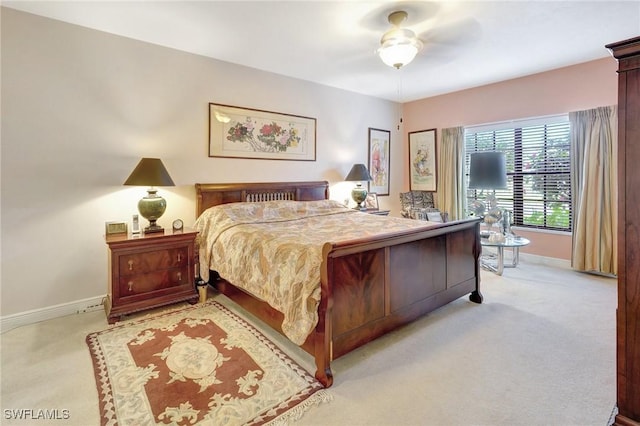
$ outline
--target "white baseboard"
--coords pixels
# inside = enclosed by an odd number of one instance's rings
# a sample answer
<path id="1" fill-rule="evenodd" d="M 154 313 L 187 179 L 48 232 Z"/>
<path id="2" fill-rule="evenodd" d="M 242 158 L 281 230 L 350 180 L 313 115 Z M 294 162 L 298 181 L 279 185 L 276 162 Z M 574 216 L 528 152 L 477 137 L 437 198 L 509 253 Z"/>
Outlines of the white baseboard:
<path id="1" fill-rule="evenodd" d="M 0 334 L 21 326 L 68 315 L 88 312 L 96 310 L 103 309 L 103 304 L 106 296 L 99 296 L 39 309 L 6 316 L 0 317 Z M 571 265 L 569 260 L 560 259 L 530 254 L 524 253 L 520 253 L 520 259 L 532 263 L 539 263 L 557 267 L 566 268 L 570 269 Z"/>
<path id="2" fill-rule="evenodd" d="M 106 296 L 99 296 L 48 307 L 19 313 L 0 317 L 0 334 L 21 326 L 68 315 L 94 311 L 96 310 L 103 309 L 103 304 Z"/>

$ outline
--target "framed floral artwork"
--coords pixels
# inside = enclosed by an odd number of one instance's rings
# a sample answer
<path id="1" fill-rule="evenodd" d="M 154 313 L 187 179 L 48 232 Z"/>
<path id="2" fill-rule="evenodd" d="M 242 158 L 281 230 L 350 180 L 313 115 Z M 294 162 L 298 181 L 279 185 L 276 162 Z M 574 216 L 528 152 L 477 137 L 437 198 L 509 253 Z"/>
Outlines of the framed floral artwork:
<path id="1" fill-rule="evenodd" d="M 436 192 L 437 188 L 437 172 L 436 149 L 436 129 L 431 129 L 412 132 L 409 132 L 409 160 L 410 190 L 419 190 Z"/>
<path id="2" fill-rule="evenodd" d="M 316 161 L 316 119 L 308 117 L 266 111 L 220 104 L 209 103 L 209 157 L 225 157 L 282 160 Z"/>
<path id="3" fill-rule="evenodd" d="M 372 179 L 369 183 L 369 192 L 375 192 L 378 196 L 383 195 L 389 195 L 390 151 L 390 131 L 372 128 L 369 128 L 369 155 L 368 168 Z"/>

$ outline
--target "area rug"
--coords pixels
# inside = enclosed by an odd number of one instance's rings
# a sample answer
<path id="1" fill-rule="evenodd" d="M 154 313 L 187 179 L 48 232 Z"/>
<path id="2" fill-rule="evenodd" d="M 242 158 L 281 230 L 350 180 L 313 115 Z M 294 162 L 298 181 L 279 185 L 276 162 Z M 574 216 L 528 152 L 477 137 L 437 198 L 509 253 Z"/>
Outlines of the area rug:
<path id="1" fill-rule="evenodd" d="M 188 425 L 243 425 L 282 424 L 299 419 L 306 410 L 319 403 L 329 401 L 331 396 L 318 381 L 257 330 L 218 302 L 211 301 L 148 318 L 116 325 L 108 329 L 88 335 L 86 339 L 92 358 L 99 395 L 102 425 L 152 425 L 161 424 Z"/>

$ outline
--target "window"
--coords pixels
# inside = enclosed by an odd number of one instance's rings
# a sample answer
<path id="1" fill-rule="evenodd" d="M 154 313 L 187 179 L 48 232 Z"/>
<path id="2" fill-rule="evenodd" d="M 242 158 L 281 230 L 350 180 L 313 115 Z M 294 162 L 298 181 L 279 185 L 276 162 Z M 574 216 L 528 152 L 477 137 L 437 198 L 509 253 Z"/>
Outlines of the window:
<path id="1" fill-rule="evenodd" d="M 506 156 L 507 179 L 508 188 L 495 190 L 498 208 L 510 211 L 513 225 L 526 227 L 567 231 L 572 230 L 571 205 L 570 143 L 570 126 L 567 115 L 465 128 L 465 148 L 466 152 L 465 175 L 468 188 L 469 153 L 480 151 L 503 151 Z M 467 189 L 467 206 L 484 206 L 484 202 L 491 191 Z"/>

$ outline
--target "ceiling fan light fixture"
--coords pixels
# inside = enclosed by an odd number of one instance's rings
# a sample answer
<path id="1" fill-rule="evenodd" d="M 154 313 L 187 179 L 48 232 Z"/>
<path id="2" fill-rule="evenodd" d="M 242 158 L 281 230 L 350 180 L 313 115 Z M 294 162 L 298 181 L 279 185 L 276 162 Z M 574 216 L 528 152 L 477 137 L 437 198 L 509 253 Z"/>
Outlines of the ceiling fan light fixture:
<path id="1" fill-rule="evenodd" d="M 389 18 L 390 23 L 397 27 L 386 32 L 381 39 L 381 46 L 377 52 L 383 62 L 387 65 L 399 69 L 411 62 L 422 47 L 422 43 L 410 29 L 403 28 L 399 28 L 400 22 L 406 18 L 406 12 L 394 12 Z"/>
<path id="2" fill-rule="evenodd" d="M 402 43 L 396 43 L 384 45 L 377 51 L 382 61 L 387 65 L 399 69 L 409 63 L 414 59 L 420 48 L 418 44 L 413 42 L 406 42 Z"/>

